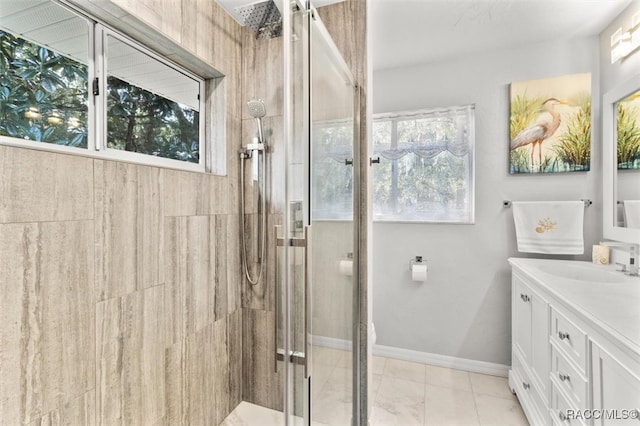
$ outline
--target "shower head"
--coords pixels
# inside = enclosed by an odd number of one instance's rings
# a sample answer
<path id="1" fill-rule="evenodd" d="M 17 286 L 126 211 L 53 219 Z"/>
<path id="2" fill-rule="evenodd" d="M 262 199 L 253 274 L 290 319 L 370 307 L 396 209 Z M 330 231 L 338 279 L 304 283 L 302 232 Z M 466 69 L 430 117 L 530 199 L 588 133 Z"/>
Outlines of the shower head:
<path id="1" fill-rule="evenodd" d="M 259 142 L 262 143 L 264 142 L 261 118 L 266 115 L 266 108 L 263 99 L 254 99 L 247 102 L 249 113 L 252 117 L 256 119 L 258 130 L 258 134 Z"/>
<path id="2" fill-rule="evenodd" d="M 250 115 L 254 118 L 258 119 L 264 117 L 266 114 L 266 108 L 263 99 L 255 99 L 247 101 L 247 105 Z"/>
<path id="3" fill-rule="evenodd" d="M 258 39 L 279 37 L 282 32 L 282 18 L 279 9 L 273 0 L 267 0 L 265 1 L 251 4 L 244 6 L 235 8 L 235 15 L 239 17 L 239 21 L 241 25 L 249 27 L 255 31 Z"/>

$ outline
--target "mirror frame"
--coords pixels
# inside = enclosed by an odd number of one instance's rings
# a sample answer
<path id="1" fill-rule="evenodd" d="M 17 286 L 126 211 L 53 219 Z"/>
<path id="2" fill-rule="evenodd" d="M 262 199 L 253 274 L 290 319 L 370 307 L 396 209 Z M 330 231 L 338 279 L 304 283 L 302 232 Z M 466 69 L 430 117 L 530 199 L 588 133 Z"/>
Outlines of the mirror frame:
<path id="1" fill-rule="evenodd" d="M 640 230 L 614 226 L 614 218 L 617 212 L 616 196 L 617 192 L 617 176 L 616 113 L 616 103 L 632 93 L 640 89 L 640 73 L 613 88 L 603 95 L 603 132 L 602 136 L 603 156 L 603 238 L 630 243 L 640 243 Z"/>

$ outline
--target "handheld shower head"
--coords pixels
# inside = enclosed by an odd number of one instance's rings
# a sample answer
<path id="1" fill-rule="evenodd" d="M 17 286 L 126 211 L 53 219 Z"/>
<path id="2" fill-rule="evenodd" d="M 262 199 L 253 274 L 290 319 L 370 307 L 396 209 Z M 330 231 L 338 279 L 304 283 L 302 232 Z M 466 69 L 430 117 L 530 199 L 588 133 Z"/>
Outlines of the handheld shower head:
<path id="1" fill-rule="evenodd" d="M 258 130 L 258 134 L 259 142 L 262 143 L 264 142 L 261 118 L 266 115 L 266 108 L 264 103 L 262 99 L 257 99 L 253 100 L 248 100 L 247 105 L 248 109 L 251 116 L 256 119 Z"/>

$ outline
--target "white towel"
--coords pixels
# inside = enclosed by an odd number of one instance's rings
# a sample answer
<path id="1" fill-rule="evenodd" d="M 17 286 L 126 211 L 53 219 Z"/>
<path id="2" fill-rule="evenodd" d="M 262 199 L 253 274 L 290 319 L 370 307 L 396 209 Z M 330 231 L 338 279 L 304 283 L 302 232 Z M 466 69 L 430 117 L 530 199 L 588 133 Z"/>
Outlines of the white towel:
<path id="1" fill-rule="evenodd" d="M 640 228 L 640 200 L 624 200 L 623 202 L 624 210 L 623 208 L 625 225 L 628 228 Z"/>
<path id="2" fill-rule="evenodd" d="M 553 254 L 584 254 L 583 227 L 584 210 L 585 206 L 583 201 L 555 201 L 553 202 L 512 202 L 518 249 L 521 252 Z"/>

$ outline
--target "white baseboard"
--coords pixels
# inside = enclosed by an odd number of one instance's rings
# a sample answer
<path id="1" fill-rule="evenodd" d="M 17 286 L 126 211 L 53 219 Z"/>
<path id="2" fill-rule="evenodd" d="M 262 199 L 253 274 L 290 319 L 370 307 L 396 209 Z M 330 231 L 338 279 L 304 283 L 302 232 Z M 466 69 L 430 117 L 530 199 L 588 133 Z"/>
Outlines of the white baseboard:
<path id="1" fill-rule="evenodd" d="M 373 347 L 373 355 L 413 362 L 461 370 L 465 371 L 485 374 L 503 377 L 507 377 L 511 366 L 500 364 L 429 353 L 422 352 L 406 349 L 375 344 Z M 323 336 L 314 335 L 312 338 L 312 345 L 347 351 L 351 351 L 351 342 L 347 340 Z"/>
<path id="2" fill-rule="evenodd" d="M 352 352 L 352 342 L 348 340 L 336 338 L 329 337 L 325 336 L 313 335 L 311 341 L 312 341 L 312 345 Z"/>
<path id="3" fill-rule="evenodd" d="M 442 355 L 422 352 L 406 349 L 380 345 L 373 345 L 373 355 L 402 360 L 461 370 L 471 372 L 493 375 L 503 377 L 507 377 L 510 366 L 506 365 Z"/>

